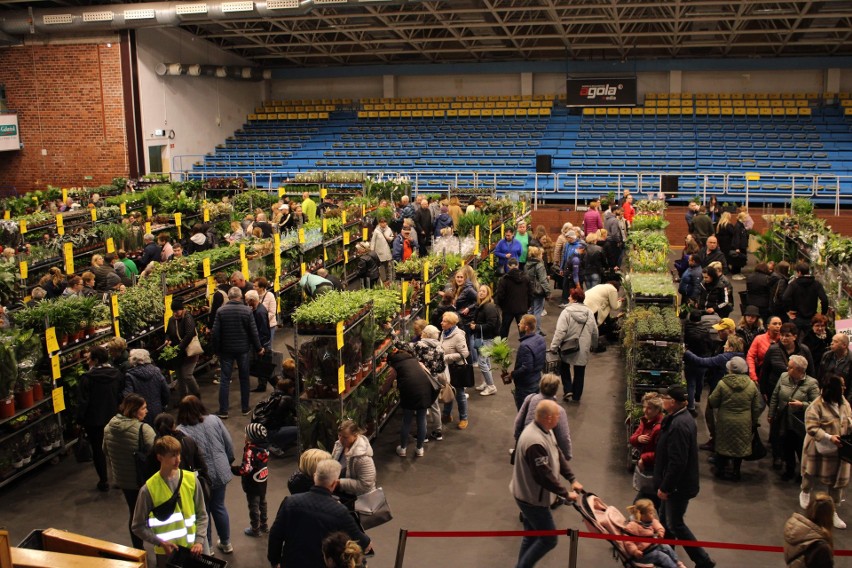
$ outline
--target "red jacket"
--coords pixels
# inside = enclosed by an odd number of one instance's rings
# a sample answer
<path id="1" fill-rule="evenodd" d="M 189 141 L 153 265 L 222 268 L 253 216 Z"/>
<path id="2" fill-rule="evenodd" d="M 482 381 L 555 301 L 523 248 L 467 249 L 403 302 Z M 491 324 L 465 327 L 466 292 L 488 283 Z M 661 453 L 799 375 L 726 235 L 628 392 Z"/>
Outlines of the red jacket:
<path id="1" fill-rule="evenodd" d="M 653 470 L 654 466 L 656 448 L 661 428 L 661 423 L 664 417 L 662 411 L 653 422 L 649 422 L 644 416 L 640 420 L 640 424 L 630 438 L 629 443 L 634 447 L 640 450 L 640 458 L 643 463 L 643 470 Z M 649 435 L 650 439 L 648 443 L 644 444 L 640 443 L 637 438 L 642 435 Z"/>
<path id="2" fill-rule="evenodd" d="M 749 369 L 750 378 L 755 382 L 759 382 L 760 370 L 766 353 L 770 345 L 775 342 L 769 337 L 769 332 L 756 336 L 753 341 L 747 355 L 747 362 Z"/>
<path id="3" fill-rule="evenodd" d="M 635 215 L 635 210 L 631 203 L 625 202 L 623 206 L 622 205 L 624 219 L 629 223 L 632 223 Z"/>

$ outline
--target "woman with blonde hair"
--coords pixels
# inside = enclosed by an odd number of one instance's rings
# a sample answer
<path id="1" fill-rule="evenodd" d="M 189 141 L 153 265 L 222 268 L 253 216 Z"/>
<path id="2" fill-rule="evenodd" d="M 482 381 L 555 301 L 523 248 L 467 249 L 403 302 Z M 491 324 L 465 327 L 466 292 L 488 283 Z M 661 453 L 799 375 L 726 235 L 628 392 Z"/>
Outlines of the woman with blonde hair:
<path id="1" fill-rule="evenodd" d="M 500 322 L 499 310 L 494 302 L 491 288 L 485 284 L 478 287 L 477 309 L 475 319 L 469 325 L 473 338 L 473 345 L 475 350 L 479 350 L 484 346 L 489 346 L 493 344 L 493 340 L 499 332 Z M 476 390 L 483 396 L 493 395 L 498 391 L 493 379 L 491 369 L 490 358 L 478 353 L 478 366 L 483 378 L 483 383 L 477 386 Z"/>
<path id="2" fill-rule="evenodd" d="M 342 468 L 341 476 L 336 492 L 341 498 L 341 502 L 351 509 L 357 496 L 371 492 L 376 486 L 376 470 L 373 458 L 373 450 L 367 437 L 355 421 L 347 419 L 342 422 L 338 428 L 338 438 L 331 453 L 331 458 L 341 464 Z"/>
<path id="3" fill-rule="evenodd" d="M 784 525 L 784 555 L 788 568 L 833 567 L 833 519 L 835 515 L 834 503 L 831 497 L 824 493 L 818 493 L 813 497 L 804 514 L 793 513 Z"/>
<path id="4" fill-rule="evenodd" d="M 357 541 L 351 540 L 348 534 L 339 531 L 330 534 L 323 539 L 322 544 L 322 552 L 326 568 L 360 568 L 364 566 L 364 556 L 361 548 Z"/>
<path id="5" fill-rule="evenodd" d="M 459 326 L 459 317 L 457 313 L 448 311 L 443 314 L 441 322 L 442 331 L 440 335 L 441 346 L 444 352 L 444 359 L 448 367 L 451 384 L 456 390 L 456 399 L 459 409 L 459 419 L 458 428 L 462 430 L 466 429 L 468 425 L 468 412 L 465 388 L 473 386 L 472 370 L 468 361 L 470 353 L 464 331 Z M 447 423 L 452 422 L 452 416 L 453 402 L 445 403 L 441 422 Z"/>
<path id="6" fill-rule="evenodd" d="M 565 222 L 562 227 L 560 234 L 557 238 L 553 246 L 553 252 L 552 256 L 553 262 L 558 264 L 561 261 L 564 247 L 567 242 L 569 231 L 573 230 L 574 226 L 569 222 Z M 555 287 L 558 289 L 562 289 L 562 285 L 563 277 L 558 275 L 554 277 Z"/>
<path id="7" fill-rule="evenodd" d="M 542 257 L 545 267 L 548 270 L 553 261 L 554 243 L 547 233 L 546 229 L 544 225 L 537 225 L 533 235 L 534 240 L 538 241 L 539 245 L 543 252 Z"/>
<path id="8" fill-rule="evenodd" d="M 543 335 L 541 324 L 541 319 L 544 308 L 545 299 L 550 296 L 552 289 L 547 277 L 547 272 L 542 259 L 543 249 L 536 246 L 530 246 L 528 252 L 528 257 L 526 265 L 524 267 L 524 271 L 529 279 L 532 293 L 531 313 L 535 316 L 536 322 L 536 331 Z"/>
<path id="9" fill-rule="evenodd" d="M 318 462 L 331 458 L 331 454 L 324 450 L 311 448 L 304 451 L 299 458 L 298 470 L 292 474 L 287 483 L 288 488 L 292 496 L 309 491 L 314 483 L 313 478 Z"/>

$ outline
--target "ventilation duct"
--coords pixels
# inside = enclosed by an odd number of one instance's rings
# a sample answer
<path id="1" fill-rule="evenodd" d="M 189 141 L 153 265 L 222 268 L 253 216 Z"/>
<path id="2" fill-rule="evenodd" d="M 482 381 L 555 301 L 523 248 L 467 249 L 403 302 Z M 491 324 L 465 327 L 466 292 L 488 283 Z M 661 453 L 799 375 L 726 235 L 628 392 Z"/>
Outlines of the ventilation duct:
<path id="1" fill-rule="evenodd" d="M 0 38 L 4 33 L 14 36 L 21 36 L 70 32 L 111 31 L 134 28 L 172 26 L 209 21 L 226 21 L 253 18 L 275 18 L 306 15 L 315 9 L 330 6 L 341 8 L 380 4 L 397 5 L 422 1 L 418 0 L 264 0 L 258 1 L 240 0 L 236 1 L 197 2 L 156 2 L 83 7 L 62 7 L 9 12 L 0 17 Z"/>
<path id="2" fill-rule="evenodd" d="M 201 76 L 206 77 L 229 78 L 250 81 L 258 81 L 271 78 L 272 74 L 271 70 L 264 70 L 256 67 L 228 66 L 176 63 L 161 63 L 156 66 L 155 71 L 158 76 L 178 76 L 185 75 L 197 77 Z"/>

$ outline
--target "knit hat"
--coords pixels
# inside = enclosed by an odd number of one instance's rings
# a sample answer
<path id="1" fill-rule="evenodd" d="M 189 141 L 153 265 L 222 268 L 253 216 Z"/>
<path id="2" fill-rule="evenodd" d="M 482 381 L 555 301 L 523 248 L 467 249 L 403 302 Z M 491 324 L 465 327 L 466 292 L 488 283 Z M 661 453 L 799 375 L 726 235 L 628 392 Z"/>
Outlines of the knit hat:
<path id="1" fill-rule="evenodd" d="M 245 431 L 246 435 L 248 439 L 254 442 L 261 442 L 266 440 L 267 436 L 267 430 L 262 424 L 258 423 L 251 423 L 246 426 Z"/>
<path id="2" fill-rule="evenodd" d="M 749 370 L 746 361 L 741 357 L 733 357 L 726 365 L 728 372 L 736 374 L 748 374 Z"/>
<path id="3" fill-rule="evenodd" d="M 756 306 L 750 305 L 745 308 L 745 310 L 743 313 L 744 316 L 758 316 L 759 318 L 760 314 L 759 310 Z"/>
<path id="4" fill-rule="evenodd" d="M 174 298 L 171 303 L 171 308 L 172 312 L 184 309 L 184 302 L 182 298 Z"/>

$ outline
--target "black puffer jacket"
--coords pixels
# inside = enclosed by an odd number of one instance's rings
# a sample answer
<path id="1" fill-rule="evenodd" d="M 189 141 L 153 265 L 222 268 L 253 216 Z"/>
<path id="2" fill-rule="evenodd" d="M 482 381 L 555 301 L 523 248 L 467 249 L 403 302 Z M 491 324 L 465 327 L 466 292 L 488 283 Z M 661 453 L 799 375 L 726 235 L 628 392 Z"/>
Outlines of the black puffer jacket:
<path id="1" fill-rule="evenodd" d="M 532 297 L 531 286 L 529 279 L 526 275 L 518 269 L 512 269 L 499 279 L 495 296 L 495 302 L 506 314 L 518 314 L 527 313 L 531 304 Z"/>
<path id="2" fill-rule="evenodd" d="M 366 253 L 358 256 L 358 276 L 361 278 L 367 278 L 372 282 L 378 280 L 379 276 L 379 266 L 380 262 L 378 256 L 375 251 L 370 251 Z"/>
<path id="3" fill-rule="evenodd" d="M 679 411 L 663 419 L 656 449 L 654 469 L 654 485 L 665 493 L 677 495 L 680 499 L 689 499 L 695 497 L 699 492 L 699 474 L 697 432 L 696 422 L 684 407 Z"/>
<path id="4" fill-rule="evenodd" d="M 143 364 L 129 369 L 126 375 L 125 385 L 123 396 L 133 393 L 140 395 L 146 400 L 148 412 L 144 421 L 152 425 L 156 416 L 165 410 L 168 405 L 170 396 L 169 388 L 160 370 L 152 364 Z"/>
<path id="5" fill-rule="evenodd" d="M 481 336 L 483 340 L 488 340 L 492 339 L 498 335 L 500 328 L 501 320 L 499 310 L 496 304 L 492 301 L 484 304 L 480 304 L 476 313 L 473 331 L 474 338 Z"/>
<path id="6" fill-rule="evenodd" d="M 257 352 L 262 348 L 251 308 L 237 300 L 231 300 L 224 304 L 217 312 L 213 328 L 213 345 L 216 353 L 239 354 L 248 352 L 253 349 Z"/>
<path id="7" fill-rule="evenodd" d="M 722 264 L 723 272 L 728 273 L 727 260 L 723 252 L 718 248 L 712 251 L 708 251 L 705 247 L 699 253 L 699 257 L 702 268 L 706 268 L 710 263 L 718 261 Z"/>
<path id="8" fill-rule="evenodd" d="M 764 357 L 759 379 L 760 391 L 767 396 L 771 396 L 780 377 L 787 369 L 788 362 L 791 355 L 799 355 L 805 357 L 808 363 L 807 372 L 808 376 L 814 377 L 815 373 L 813 359 L 810 351 L 807 346 L 801 344 L 796 342 L 792 353 L 787 353 L 780 342 L 770 345 Z"/>
<path id="9" fill-rule="evenodd" d="M 77 418 L 79 425 L 103 428 L 112 418 L 116 414 L 118 406 L 122 399 L 122 391 L 124 387 L 124 375 L 116 368 L 111 365 L 107 364 L 91 369 L 81 376 L 78 385 L 78 399 Z"/>
<path id="10" fill-rule="evenodd" d="M 587 277 L 591 274 L 603 275 L 608 264 L 605 253 L 599 245 L 595 244 L 587 244 L 586 252 L 581 259 L 581 273 Z"/>
<path id="11" fill-rule="evenodd" d="M 703 310 L 713 309 L 714 312 L 722 318 L 728 317 L 733 308 L 733 299 L 730 295 L 725 283 L 721 278 L 717 278 L 714 282 L 703 284 L 699 300 L 699 308 Z"/>
<path id="12" fill-rule="evenodd" d="M 747 297 L 748 305 L 752 305 L 761 310 L 768 310 L 771 305 L 772 294 L 778 281 L 776 274 L 766 274 L 759 272 L 754 272 L 747 277 L 746 283 Z"/>
<path id="13" fill-rule="evenodd" d="M 388 363 L 396 373 L 396 380 L 400 395 L 400 407 L 407 410 L 420 410 L 429 408 L 437 397 L 438 391 L 433 387 L 428 374 L 414 356 L 406 351 L 400 350 L 388 355 Z"/>
<path id="14" fill-rule="evenodd" d="M 180 320 L 174 317 L 170 318 L 166 330 L 167 337 L 173 346 L 178 347 L 178 353 L 176 357 L 179 361 L 186 358 L 186 348 L 192 340 L 197 334 L 194 318 L 186 311 Z"/>

